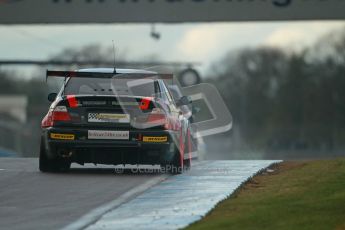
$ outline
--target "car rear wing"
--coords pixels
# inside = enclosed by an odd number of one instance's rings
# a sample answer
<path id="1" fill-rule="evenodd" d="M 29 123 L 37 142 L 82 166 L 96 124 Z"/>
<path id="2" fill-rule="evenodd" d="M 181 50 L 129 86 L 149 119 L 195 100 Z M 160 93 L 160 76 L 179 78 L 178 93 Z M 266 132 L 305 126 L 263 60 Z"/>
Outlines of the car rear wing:
<path id="1" fill-rule="evenodd" d="M 129 79 L 150 78 L 155 79 L 172 80 L 174 75 L 170 74 L 150 73 L 109 73 L 95 72 L 73 71 L 61 71 L 47 70 L 46 73 L 46 82 L 48 78 L 48 77 L 52 77 L 77 78 L 112 78 L 114 77 L 119 78 L 124 77 L 122 78 Z"/>

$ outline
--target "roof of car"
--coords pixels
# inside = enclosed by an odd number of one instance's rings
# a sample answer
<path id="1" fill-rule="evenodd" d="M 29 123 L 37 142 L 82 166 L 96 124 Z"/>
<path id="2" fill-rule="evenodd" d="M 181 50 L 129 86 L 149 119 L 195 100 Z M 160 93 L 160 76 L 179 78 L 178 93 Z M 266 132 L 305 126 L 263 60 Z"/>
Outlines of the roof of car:
<path id="1" fill-rule="evenodd" d="M 116 68 L 116 70 L 115 72 L 118 74 L 133 74 L 131 73 L 140 74 L 156 74 L 156 72 L 139 69 L 128 69 Z M 103 73 L 114 73 L 114 69 L 115 68 L 88 68 L 84 69 L 79 69 L 78 72 L 86 72 Z"/>

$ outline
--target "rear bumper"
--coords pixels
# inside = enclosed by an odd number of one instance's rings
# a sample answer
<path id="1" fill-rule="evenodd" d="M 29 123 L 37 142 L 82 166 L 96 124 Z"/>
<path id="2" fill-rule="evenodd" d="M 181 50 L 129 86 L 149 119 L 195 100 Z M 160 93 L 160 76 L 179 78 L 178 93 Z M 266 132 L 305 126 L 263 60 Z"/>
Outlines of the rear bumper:
<path id="1" fill-rule="evenodd" d="M 64 156 L 62 155 L 71 153 L 70 158 L 72 162 L 83 163 L 121 164 L 150 164 L 159 163 L 163 161 L 169 160 L 167 154 L 173 143 L 172 138 L 173 132 L 165 130 L 129 130 L 129 140 L 104 140 L 88 139 L 88 129 L 86 128 L 77 129 L 73 128 L 52 128 L 43 129 L 42 133 L 45 145 L 47 155 L 52 158 Z M 74 135 L 74 140 L 51 139 L 51 133 L 56 134 L 70 134 Z M 166 141 L 162 142 L 145 142 L 142 140 L 144 136 L 151 137 L 167 137 Z"/>

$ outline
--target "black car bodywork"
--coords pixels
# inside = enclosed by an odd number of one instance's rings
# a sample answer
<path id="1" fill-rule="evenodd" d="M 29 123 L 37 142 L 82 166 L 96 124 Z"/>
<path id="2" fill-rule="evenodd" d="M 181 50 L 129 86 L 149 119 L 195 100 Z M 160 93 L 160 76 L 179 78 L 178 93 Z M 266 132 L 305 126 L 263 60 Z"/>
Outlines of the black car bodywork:
<path id="1" fill-rule="evenodd" d="M 42 132 L 39 167 L 42 172 L 54 172 L 69 169 L 72 162 L 82 164 L 87 163 L 116 165 L 121 164 L 159 164 L 169 171 L 178 173 L 191 166 L 191 138 L 189 121 L 180 110 L 180 106 L 186 104 L 185 97 L 180 101 L 174 101 L 164 81 L 156 73 L 142 72 L 137 70 L 105 69 L 90 69 L 73 72 L 47 71 L 47 76 L 54 76 L 65 77 L 64 85 L 58 94 L 51 94 L 47 97 L 52 103 L 47 114 L 42 121 Z M 136 88 L 127 89 L 129 84 L 127 80 L 134 74 L 136 79 L 129 82 L 131 83 L 138 79 L 150 79 L 150 85 L 146 82 L 135 86 Z M 117 79 L 126 79 L 125 87 L 118 87 Z M 133 89 L 139 89 L 137 95 Z M 150 90 L 155 92 L 149 96 Z M 148 86 L 152 87 L 147 90 Z"/>

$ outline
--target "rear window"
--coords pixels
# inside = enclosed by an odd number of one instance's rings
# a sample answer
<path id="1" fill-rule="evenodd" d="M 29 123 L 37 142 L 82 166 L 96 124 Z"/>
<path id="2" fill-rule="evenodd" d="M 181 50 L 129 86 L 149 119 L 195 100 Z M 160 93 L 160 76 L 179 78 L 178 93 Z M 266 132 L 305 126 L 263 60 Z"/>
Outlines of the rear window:
<path id="1" fill-rule="evenodd" d="M 126 79 L 124 77 L 118 78 L 114 77 L 114 78 L 70 78 L 67 83 L 65 87 L 64 94 L 67 95 L 128 95 L 149 97 L 155 94 L 154 80 L 150 79 L 132 79 L 134 78 Z"/>

